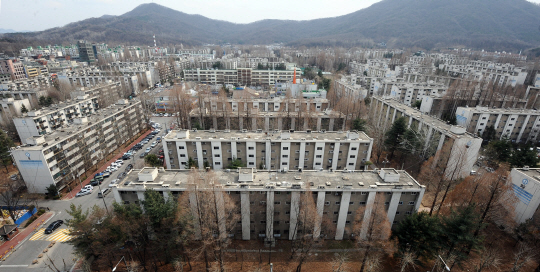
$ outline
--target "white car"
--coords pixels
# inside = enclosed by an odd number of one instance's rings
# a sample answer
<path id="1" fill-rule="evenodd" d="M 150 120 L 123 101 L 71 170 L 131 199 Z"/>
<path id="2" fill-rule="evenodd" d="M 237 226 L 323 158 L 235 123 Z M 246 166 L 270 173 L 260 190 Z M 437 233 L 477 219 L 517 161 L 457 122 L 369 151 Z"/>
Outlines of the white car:
<path id="1" fill-rule="evenodd" d="M 119 169 L 115 166 L 111 166 L 110 169 L 109 173 L 110 172 L 114 172 L 118 170 Z"/>
<path id="2" fill-rule="evenodd" d="M 123 160 L 119 160 L 115 161 L 116 164 L 119 165 L 123 165 Z"/>
<path id="3" fill-rule="evenodd" d="M 117 179 L 115 179 L 111 181 L 108 187 L 114 187 L 112 186 L 117 185 L 119 180 Z"/>
<path id="4" fill-rule="evenodd" d="M 165 112 L 164 117 L 169 117 L 169 115 L 170 114 L 166 113 Z"/>
<path id="5" fill-rule="evenodd" d="M 91 185 L 87 185 L 83 187 L 83 190 L 92 190 L 93 188 L 93 186 Z"/>
<path id="6" fill-rule="evenodd" d="M 149 148 L 146 148 L 146 153 L 149 153 L 151 150 L 150 146 Z"/>
<path id="7" fill-rule="evenodd" d="M 152 148 L 156 146 L 157 144 L 157 142 L 155 141 L 153 142 L 152 142 L 151 146 Z"/>
<path id="8" fill-rule="evenodd" d="M 82 189 L 81 191 L 76 194 L 76 197 L 87 195 L 92 193 L 92 190 L 88 190 Z"/>

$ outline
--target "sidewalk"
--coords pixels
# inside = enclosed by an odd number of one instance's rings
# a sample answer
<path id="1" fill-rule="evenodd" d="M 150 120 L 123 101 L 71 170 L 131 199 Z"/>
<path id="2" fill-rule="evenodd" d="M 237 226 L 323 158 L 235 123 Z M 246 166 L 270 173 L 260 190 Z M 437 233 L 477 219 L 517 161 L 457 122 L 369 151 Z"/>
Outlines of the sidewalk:
<path id="1" fill-rule="evenodd" d="M 38 218 L 31 224 L 23 230 L 21 231 L 14 237 L 0 246 L 0 255 L 5 255 L 6 251 L 10 250 L 11 247 L 15 248 L 19 243 L 25 239 L 25 238 L 34 233 L 34 228 L 38 229 L 41 228 L 48 219 L 53 216 L 53 212 L 47 212 Z"/>
<path id="2" fill-rule="evenodd" d="M 143 139 L 154 130 L 152 128 L 135 140 L 121 152 L 116 156 L 112 159 L 108 161 L 100 168 L 96 171 L 91 174 L 86 180 L 82 181 L 82 187 L 81 184 L 78 185 L 72 189 L 71 193 L 66 194 L 62 199 L 63 200 L 69 200 L 75 197 L 75 196 L 81 189 L 81 188 L 90 183 L 90 181 L 94 176 L 94 175 L 103 171 L 113 162 L 121 158 L 125 152 L 126 152 Z"/>

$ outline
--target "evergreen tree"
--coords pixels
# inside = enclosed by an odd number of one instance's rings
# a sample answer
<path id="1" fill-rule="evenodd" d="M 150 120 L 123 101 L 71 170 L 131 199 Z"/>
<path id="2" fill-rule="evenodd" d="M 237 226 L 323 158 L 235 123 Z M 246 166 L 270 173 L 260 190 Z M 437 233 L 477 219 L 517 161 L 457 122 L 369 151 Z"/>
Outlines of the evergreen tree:
<path id="1" fill-rule="evenodd" d="M 452 209 L 450 215 L 442 218 L 443 228 L 442 226 L 444 244 L 441 249 L 446 250 L 446 260 L 451 256 L 456 257 L 452 266 L 456 263 L 459 267 L 469 256 L 470 250 L 475 251 L 480 249 L 483 237 L 474 235 L 475 231 L 478 227 L 480 215 L 475 211 L 476 207 L 474 204 L 465 207 L 461 207 L 456 210 Z"/>
<path id="2" fill-rule="evenodd" d="M 28 111 L 28 110 L 24 104 L 23 104 L 21 108 L 21 113 L 27 113 Z"/>
<path id="3" fill-rule="evenodd" d="M 407 130 L 407 126 L 405 117 L 400 117 L 393 123 L 391 127 L 386 134 L 386 139 L 384 143 L 385 144 L 387 149 L 391 152 L 389 160 L 390 159 L 392 159 L 397 148 L 399 148 L 401 142 L 401 138 L 406 131 Z"/>
<path id="4" fill-rule="evenodd" d="M 409 216 L 399 223 L 396 229 L 393 233 L 393 237 L 397 238 L 399 252 L 403 253 L 410 251 L 415 253 L 415 255 L 420 257 L 425 261 L 432 259 L 436 256 L 440 249 L 441 230 L 442 226 L 439 217 L 435 216 L 431 216 L 426 212 L 420 212 Z"/>
<path id="5" fill-rule="evenodd" d="M 2 163 L 6 170 L 6 174 L 8 171 L 8 166 L 13 163 L 12 158 L 10 152 L 11 147 L 15 146 L 11 138 L 2 130 L 0 130 L 0 156 Z"/>
<path id="6" fill-rule="evenodd" d="M 496 131 L 493 125 L 492 126 L 488 126 L 484 131 L 481 136 L 483 140 L 483 143 L 486 144 L 495 139 L 496 135 Z"/>
<path id="7" fill-rule="evenodd" d="M 531 166 L 533 167 L 537 165 L 539 161 L 538 156 L 534 148 L 533 148 L 529 145 L 525 145 L 518 149 L 513 150 L 512 154 L 508 161 L 515 167 Z"/>
<path id="8" fill-rule="evenodd" d="M 353 120 L 352 129 L 359 131 L 366 131 L 366 124 L 367 124 L 366 120 L 364 120 L 360 118 L 357 118 Z"/>

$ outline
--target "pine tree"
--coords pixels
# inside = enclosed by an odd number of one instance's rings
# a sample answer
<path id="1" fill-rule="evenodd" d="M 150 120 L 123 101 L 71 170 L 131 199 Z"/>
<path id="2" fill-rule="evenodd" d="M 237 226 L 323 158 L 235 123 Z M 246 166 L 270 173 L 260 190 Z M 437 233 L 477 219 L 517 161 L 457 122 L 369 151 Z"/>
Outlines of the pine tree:
<path id="1" fill-rule="evenodd" d="M 393 123 L 389 131 L 387 132 L 386 137 L 387 137 L 385 141 L 386 148 L 391 152 L 389 160 L 390 159 L 392 159 L 394 155 L 395 150 L 399 147 L 401 142 L 401 138 L 407 130 L 407 126 L 406 121 L 404 117 L 400 117 Z"/>

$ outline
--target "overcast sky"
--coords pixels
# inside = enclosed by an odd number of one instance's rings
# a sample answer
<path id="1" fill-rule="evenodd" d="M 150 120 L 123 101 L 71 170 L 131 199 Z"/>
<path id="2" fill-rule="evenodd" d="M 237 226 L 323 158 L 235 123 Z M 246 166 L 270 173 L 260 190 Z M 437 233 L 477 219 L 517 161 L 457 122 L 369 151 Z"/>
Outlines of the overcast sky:
<path id="1" fill-rule="evenodd" d="M 281 19 L 304 20 L 327 17 L 332 17 L 347 14 L 372 5 L 381 0 L 243 0 L 154 0 L 154 2 L 176 10 L 191 14 L 199 14 L 214 19 L 219 19 L 237 23 L 248 23 L 263 19 Z M 65 25 L 69 23 L 93 17 L 99 17 L 106 14 L 111 15 L 121 15 L 131 10 L 140 4 L 152 2 L 147 0 L 0 0 L 0 28 L 21 31 L 26 30 L 33 31 L 46 29 Z M 540 3 L 540 0 L 529 0 L 533 2 Z"/>

